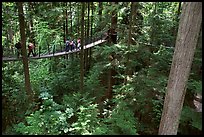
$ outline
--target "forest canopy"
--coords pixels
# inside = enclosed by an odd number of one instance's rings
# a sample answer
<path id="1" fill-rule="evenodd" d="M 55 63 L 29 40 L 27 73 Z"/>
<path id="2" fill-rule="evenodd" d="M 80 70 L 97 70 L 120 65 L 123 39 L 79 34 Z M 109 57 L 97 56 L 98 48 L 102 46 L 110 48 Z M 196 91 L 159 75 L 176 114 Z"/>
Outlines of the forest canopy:
<path id="1" fill-rule="evenodd" d="M 202 4 L 198 2 L 2 2 L 2 117 L 2 134 L 7 135 L 155 135 L 160 134 L 197 135 L 202 134 L 202 20 L 195 16 L 201 15 Z M 174 95 L 178 97 L 181 92 L 183 99 L 179 100 L 180 110 L 178 108 L 178 127 L 171 134 L 161 127 L 172 126 L 167 122 L 163 122 L 167 116 L 163 113 L 168 112 L 166 101 Z M 183 82 L 185 88 L 177 89 L 171 94 L 170 80 L 175 81 L 177 77 L 185 74 L 185 79 L 178 82 Z M 186 61 L 182 55 L 189 59 L 188 65 L 182 68 L 177 61 L 181 64 Z M 178 75 L 173 75 L 177 68 L 180 68 Z M 186 30 L 192 30 L 187 32 L 182 28 L 186 23 Z M 186 36 L 191 37 L 187 40 L 181 38 Z M 191 45 L 187 43 L 192 41 Z"/>

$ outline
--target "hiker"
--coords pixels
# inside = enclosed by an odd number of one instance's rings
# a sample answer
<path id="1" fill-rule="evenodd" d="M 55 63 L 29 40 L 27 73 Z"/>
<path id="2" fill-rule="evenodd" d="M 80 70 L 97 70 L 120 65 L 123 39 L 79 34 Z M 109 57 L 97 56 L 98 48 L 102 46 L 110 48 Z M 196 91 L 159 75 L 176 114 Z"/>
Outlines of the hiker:
<path id="1" fill-rule="evenodd" d="M 22 55 L 22 49 L 21 42 L 19 42 L 15 44 L 15 46 L 17 50 L 17 57 L 19 58 L 20 55 Z"/>
<path id="2" fill-rule="evenodd" d="M 80 38 L 77 40 L 77 47 L 75 48 L 80 49 L 81 44 L 80 41 L 81 41 Z"/>
<path id="3" fill-rule="evenodd" d="M 65 43 L 65 51 L 68 52 L 70 48 L 70 41 L 67 39 Z"/>
<path id="4" fill-rule="evenodd" d="M 29 50 L 28 57 L 29 57 L 32 52 L 33 57 L 35 57 L 36 56 L 33 50 L 34 50 L 35 47 L 34 44 L 30 42 L 28 45 L 28 52 Z"/>
<path id="5" fill-rule="evenodd" d="M 74 49 L 75 45 L 73 40 L 69 42 L 71 43 L 69 44 L 70 46 L 71 51 Z"/>

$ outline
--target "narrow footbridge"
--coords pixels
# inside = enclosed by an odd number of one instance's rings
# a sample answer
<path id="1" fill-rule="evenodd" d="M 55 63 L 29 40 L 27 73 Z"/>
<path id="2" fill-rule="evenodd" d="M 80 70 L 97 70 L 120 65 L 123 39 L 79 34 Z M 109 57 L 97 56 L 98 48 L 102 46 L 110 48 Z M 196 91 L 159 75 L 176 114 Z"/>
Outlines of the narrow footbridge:
<path id="1" fill-rule="evenodd" d="M 63 49 L 60 45 L 61 49 L 56 49 L 55 45 L 54 47 L 53 45 L 53 49 L 52 51 L 54 52 L 50 53 L 50 52 L 44 54 L 40 54 L 40 49 L 38 55 L 34 57 L 31 55 L 32 56 L 27 59 L 37 59 L 48 58 L 60 56 L 66 55 L 78 52 L 81 50 L 79 49 L 73 49 L 73 50 L 68 52 L 64 51 L 64 47 Z M 108 40 L 105 40 L 105 37 L 101 35 L 100 37 L 92 39 L 93 38 L 89 39 L 85 39 L 85 42 L 84 49 L 88 49 L 94 47 L 94 46 L 102 44 L 106 42 Z M 3 61 L 17 61 L 22 60 L 22 57 L 16 58 L 18 57 L 13 57 L 9 56 L 11 57 L 6 56 L 4 57 L 3 55 L 2 60 Z M 49 51 L 49 46 L 48 49 Z"/>

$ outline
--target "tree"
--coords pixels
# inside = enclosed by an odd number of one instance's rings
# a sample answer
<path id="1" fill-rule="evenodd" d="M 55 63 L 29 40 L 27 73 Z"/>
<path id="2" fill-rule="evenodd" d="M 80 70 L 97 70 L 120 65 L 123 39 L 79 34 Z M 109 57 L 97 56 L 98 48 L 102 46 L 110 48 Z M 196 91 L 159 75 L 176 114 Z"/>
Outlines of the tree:
<path id="1" fill-rule="evenodd" d="M 25 81 L 25 86 L 27 94 L 30 100 L 32 99 L 32 91 L 30 81 L 29 71 L 28 62 L 27 54 L 26 49 L 26 43 L 25 28 L 24 16 L 23 9 L 23 3 L 21 2 L 17 2 L 18 11 L 19 19 L 19 24 L 21 37 L 22 51 L 22 56 L 24 69 Z"/>
<path id="2" fill-rule="evenodd" d="M 85 4 L 86 3 L 82 2 L 81 18 L 81 44 L 80 59 L 80 90 L 83 91 L 84 81 L 84 19 L 85 13 L 84 15 L 85 9 Z"/>
<path id="3" fill-rule="evenodd" d="M 113 88 L 111 87 L 113 86 L 115 82 L 113 76 L 114 78 L 115 72 L 116 71 L 112 68 L 110 68 L 108 71 L 108 78 L 107 83 L 108 81 L 107 85 L 108 85 L 107 93 L 107 97 L 110 99 L 112 99 L 112 95 L 113 97 L 112 92 Z M 111 38 L 113 34 L 113 32 L 115 32 L 117 25 L 117 10 L 114 9 L 112 12 L 111 23 L 111 30 L 110 34 L 111 32 Z M 114 67 L 113 65 L 114 55 L 115 54 L 111 54 L 109 57 L 109 61 L 111 62 L 111 67 Z M 118 2 L 113 2 L 113 5 L 116 6 L 117 6 Z"/>
<path id="4" fill-rule="evenodd" d="M 65 22 L 65 28 L 66 32 L 65 39 L 66 40 L 68 36 L 68 14 L 67 7 L 67 3 L 65 3 L 65 14 L 66 22 L 65 20 L 66 24 Z"/>
<path id="5" fill-rule="evenodd" d="M 171 135 L 177 134 L 177 132 L 179 124 L 180 115 L 182 108 L 186 91 L 186 86 L 191 68 L 191 66 L 199 34 L 200 26 L 201 28 L 202 14 L 202 3 L 198 2 L 184 2 L 179 25 L 179 26 L 175 49 L 169 77 L 167 88 L 167 92 L 165 98 L 162 115 L 158 134 L 160 135 L 173 134 Z"/>
<path id="6" fill-rule="evenodd" d="M 135 2 L 131 2 L 131 10 L 129 18 L 129 23 L 128 38 L 128 44 L 127 42 L 128 52 L 130 49 L 130 47 L 132 43 L 131 44 L 132 38 L 132 23 L 133 11 L 135 11 L 134 7 L 135 8 L 134 4 L 135 6 Z M 126 78 L 124 80 L 125 85 L 127 82 L 127 80 L 131 73 L 130 74 L 129 61 L 129 52 L 127 56 L 126 71 Z"/>

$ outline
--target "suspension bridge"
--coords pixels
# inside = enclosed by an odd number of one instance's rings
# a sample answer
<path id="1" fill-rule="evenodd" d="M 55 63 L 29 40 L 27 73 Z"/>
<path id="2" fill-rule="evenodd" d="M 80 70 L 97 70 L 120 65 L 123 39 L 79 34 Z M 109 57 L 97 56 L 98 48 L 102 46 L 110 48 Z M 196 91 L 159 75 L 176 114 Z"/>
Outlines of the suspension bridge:
<path id="1" fill-rule="evenodd" d="M 61 45 L 56 48 L 55 44 L 53 47 L 52 45 L 53 49 L 51 53 L 50 50 L 49 44 L 48 46 L 47 53 L 43 54 L 40 53 L 40 48 L 38 49 L 38 53 L 35 57 L 31 56 L 33 57 L 28 57 L 28 59 L 37 59 L 48 58 L 60 56 L 66 55 L 78 52 L 82 49 L 77 49 L 77 48 L 72 50 L 72 51 L 67 52 L 65 51 L 64 50 Z M 108 40 L 105 40 L 105 37 L 102 33 L 100 36 L 92 38 L 93 37 L 87 38 L 86 37 L 85 42 L 84 49 L 88 49 L 98 45 L 100 45 L 106 42 Z M 14 55 L 10 56 L 5 56 L 5 54 L 2 58 L 2 61 L 17 61 L 22 60 L 22 57 L 14 57 Z"/>

